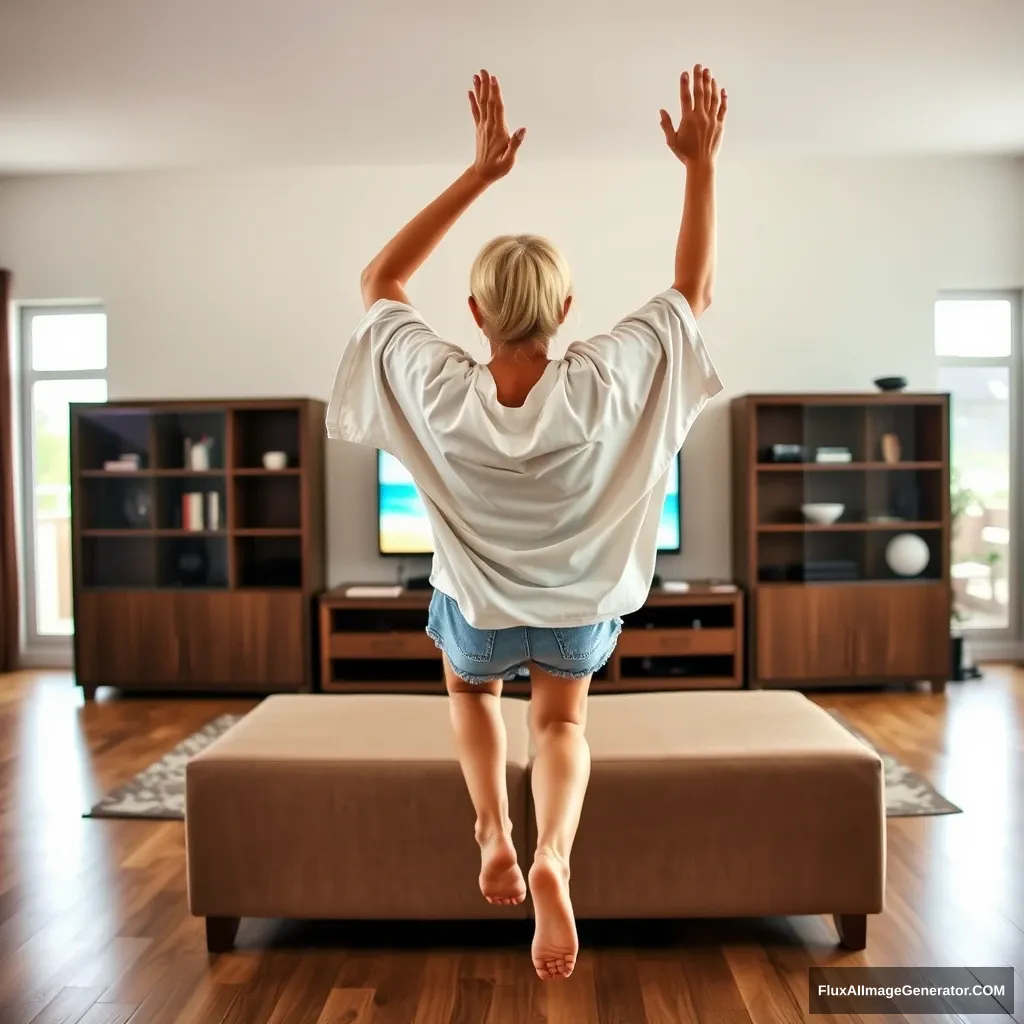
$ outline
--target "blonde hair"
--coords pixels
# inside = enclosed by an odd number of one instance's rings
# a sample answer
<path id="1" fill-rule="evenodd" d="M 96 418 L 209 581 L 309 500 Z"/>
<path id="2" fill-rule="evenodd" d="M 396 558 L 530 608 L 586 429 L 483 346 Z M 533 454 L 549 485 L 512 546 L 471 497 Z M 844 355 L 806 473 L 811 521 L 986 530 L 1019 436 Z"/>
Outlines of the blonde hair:
<path id="1" fill-rule="evenodd" d="M 490 333 L 492 341 L 508 343 L 531 339 L 547 341 L 555 335 L 564 315 L 565 302 L 572 290 L 569 269 L 562 255 L 552 243 L 538 236 L 524 234 L 500 236 L 487 243 L 476 257 L 471 270 L 470 289 Z"/>

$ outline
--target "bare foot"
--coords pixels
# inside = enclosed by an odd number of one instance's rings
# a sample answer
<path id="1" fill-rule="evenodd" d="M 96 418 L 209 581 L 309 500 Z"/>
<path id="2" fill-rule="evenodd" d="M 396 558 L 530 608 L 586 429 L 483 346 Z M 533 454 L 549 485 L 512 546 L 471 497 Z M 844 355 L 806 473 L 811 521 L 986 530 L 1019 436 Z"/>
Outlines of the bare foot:
<path id="1" fill-rule="evenodd" d="M 536 925 L 532 948 L 532 959 L 538 975 L 543 980 L 567 979 L 573 971 L 578 953 L 578 937 L 569 892 L 569 867 L 551 854 L 538 851 L 529 874 L 530 891 L 532 896 Z"/>
<path id="2" fill-rule="evenodd" d="M 481 857 L 481 870 L 479 881 L 481 892 L 490 904 L 511 906 L 522 903 L 526 895 L 526 885 L 517 858 L 513 843 L 509 835 L 503 833 L 480 839 Z"/>

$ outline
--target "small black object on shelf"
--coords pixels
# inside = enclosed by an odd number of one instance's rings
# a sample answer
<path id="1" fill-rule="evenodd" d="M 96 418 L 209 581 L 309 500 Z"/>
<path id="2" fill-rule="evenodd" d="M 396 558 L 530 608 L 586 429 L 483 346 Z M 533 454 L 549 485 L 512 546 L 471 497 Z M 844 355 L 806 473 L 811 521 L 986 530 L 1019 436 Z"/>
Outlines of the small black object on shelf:
<path id="1" fill-rule="evenodd" d="M 907 378 L 900 376 L 895 376 L 891 377 L 879 377 L 872 382 L 883 392 L 895 392 L 900 391 L 906 388 L 908 383 Z"/>
<path id="2" fill-rule="evenodd" d="M 176 559 L 176 582 L 182 586 L 201 586 L 209 583 L 209 558 L 204 546 L 201 542 L 196 544 L 190 543 L 183 543 Z"/>
<path id="3" fill-rule="evenodd" d="M 806 453 L 804 447 L 798 444 L 773 444 L 762 449 L 760 453 L 761 461 L 767 463 L 802 463 L 806 461 Z"/>

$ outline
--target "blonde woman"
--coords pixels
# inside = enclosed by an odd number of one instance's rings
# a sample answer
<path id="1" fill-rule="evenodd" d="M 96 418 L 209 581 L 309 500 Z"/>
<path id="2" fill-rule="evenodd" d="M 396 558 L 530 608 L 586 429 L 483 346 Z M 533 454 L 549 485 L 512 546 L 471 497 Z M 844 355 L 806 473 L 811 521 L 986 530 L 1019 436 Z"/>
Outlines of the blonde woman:
<path id="1" fill-rule="evenodd" d="M 503 682 L 529 666 L 535 757 L 532 780 L 538 839 L 528 876 L 537 922 L 531 957 L 541 979 L 568 978 L 574 967 L 579 945 L 569 892 L 570 856 L 589 777 L 590 759 L 584 732 L 589 682 L 614 649 L 623 616 L 644 604 L 654 574 L 658 524 L 669 468 L 697 414 L 721 386 L 695 324 L 710 302 L 715 266 L 715 166 L 728 100 L 708 70 L 699 65 L 680 78 L 681 112 L 678 126 L 664 109 L 660 119 L 668 146 L 686 167 L 685 195 L 671 286 L 605 334 L 572 343 L 561 360 L 549 357 L 549 346 L 571 307 L 571 281 L 566 263 L 551 242 L 529 235 L 498 237 L 482 248 L 471 269 L 469 308 L 490 345 L 491 359 L 483 364 L 436 335 L 406 297 L 405 284 L 471 203 L 513 169 L 526 129 L 508 132 L 499 81 L 485 70 L 475 76 L 469 98 L 476 129 L 476 156 L 470 168 L 401 230 L 366 267 L 360 283 L 367 312 L 342 356 L 327 417 L 328 435 L 390 451 L 411 473 L 427 507 L 435 546 L 428 631 L 443 653 L 452 724 L 476 819 L 475 834 L 481 850 L 480 889 L 490 903 L 516 905 L 528 891 L 513 844 L 505 780 L 506 737 L 498 706 Z"/>

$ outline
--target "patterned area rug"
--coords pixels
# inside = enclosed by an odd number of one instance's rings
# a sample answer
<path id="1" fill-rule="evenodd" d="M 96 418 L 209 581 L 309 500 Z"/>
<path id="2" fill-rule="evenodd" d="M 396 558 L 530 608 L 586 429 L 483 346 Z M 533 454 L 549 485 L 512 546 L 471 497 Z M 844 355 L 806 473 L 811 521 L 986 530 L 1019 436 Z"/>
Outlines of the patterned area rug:
<path id="1" fill-rule="evenodd" d="M 946 799 L 922 776 L 912 770 L 892 755 L 880 749 L 836 711 L 829 710 L 829 714 L 850 733 L 881 756 L 884 768 L 886 811 L 887 817 L 929 816 L 962 813 L 961 809 Z"/>
<path id="2" fill-rule="evenodd" d="M 162 758 L 148 767 L 126 784 L 108 795 L 91 809 L 87 817 L 124 818 L 139 818 L 163 820 L 183 820 L 185 801 L 185 767 L 188 761 L 212 743 L 244 716 L 225 714 L 210 721 L 204 727 L 181 742 Z"/>
<path id="3" fill-rule="evenodd" d="M 136 818 L 162 820 L 182 820 L 184 816 L 185 765 L 189 759 L 200 752 L 243 717 L 223 714 L 207 724 L 125 785 L 107 796 L 91 810 L 87 817 Z M 926 816 L 961 813 L 961 809 L 947 800 L 922 776 L 914 772 L 892 755 L 880 750 L 836 712 L 830 711 L 834 719 L 852 734 L 881 755 L 884 765 L 887 817 Z"/>

